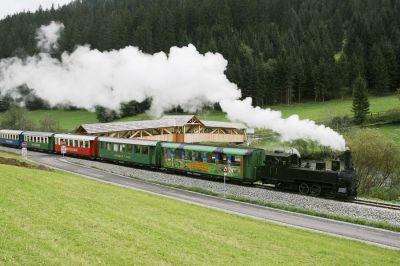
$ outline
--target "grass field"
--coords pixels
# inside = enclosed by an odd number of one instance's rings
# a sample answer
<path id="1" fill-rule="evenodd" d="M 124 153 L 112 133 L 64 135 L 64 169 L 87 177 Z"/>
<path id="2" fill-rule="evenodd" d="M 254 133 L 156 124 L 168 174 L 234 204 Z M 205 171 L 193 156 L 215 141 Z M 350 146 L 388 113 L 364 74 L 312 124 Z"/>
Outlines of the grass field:
<path id="1" fill-rule="evenodd" d="M 35 111 L 29 111 L 28 114 L 29 116 L 36 124 L 47 115 L 49 115 L 53 118 L 59 120 L 61 129 L 69 131 L 73 130 L 82 124 L 87 123 L 97 123 L 98 121 L 95 113 L 90 112 L 86 111 L 74 111 L 52 110 L 39 110 Z M 2 120 L 4 113 L 0 113 L 0 120 Z"/>
<path id="2" fill-rule="evenodd" d="M 317 121 L 326 121 L 331 119 L 336 116 L 342 116 L 347 115 L 352 118 L 351 105 L 352 107 L 352 98 L 340 100 L 333 100 L 322 103 L 316 103 L 312 102 L 299 104 L 287 105 L 279 105 L 271 107 L 275 110 L 278 110 L 282 112 L 285 117 L 287 117 L 293 114 L 297 114 L 303 119 L 308 118 Z M 370 112 L 375 113 L 381 112 L 385 112 L 395 108 L 400 108 L 400 103 L 399 99 L 395 96 L 388 96 L 384 97 L 369 97 L 370 105 Z"/>
<path id="3" fill-rule="evenodd" d="M 282 111 L 284 117 L 287 117 L 293 114 L 297 114 L 302 118 L 307 118 L 317 121 L 325 121 L 329 120 L 335 116 L 343 116 L 345 115 L 352 116 L 351 109 L 352 100 L 350 99 L 338 100 L 333 100 L 322 103 L 317 103 L 311 102 L 299 104 L 287 105 L 276 105 L 269 107 L 275 110 Z M 50 110 L 41 110 L 37 111 L 30 111 L 29 115 L 34 122 L 39 122 L 46 114 L 50 114 L 53 117 L 59 119 L 61 127 L 66 130 L 73 130 L 81 124 L 88 123 L 96 123 L 97 121 L 95 113 L 84 111 L 72 111 Z M 370 97 L 370 111 L 374 113 L 387 111 L 396 108 L 400 108 L 400 102 L 396 96 L 388 96 L 386 97 Z M 197 114 L 199 118 L 206 120 L 223 121 L 228 121 L 225 113 L 221 112 L 204 111 Z M 151 119 L 151 117 L 147 114 L 138 114 L 140 115 L 126 117 L 115 121 L 131 121 Z M 0 113 L 0 120 L 2 119 L 3 113 Z"/>
<path id="4" fill-rule="evenodd" d="M 397 145 L 400 149 L 400 124 L 390 124 L 388 125 L 383 125 L 375 127 L 372 128 L 374 128 L 379 132 L 384 135 L 393 140 Z"/>
<path id="5" fill-rule="evenodd" d="M 357 242 L 294 229 L 229 214 L 151 195 L 96 182 L 61 172 L 36 170 L 0 165 L 0 214 L 0 264 L 136 264 L 159 265 L 244 265 L 289 264 L 294 265 L 315 264 L 328 265 L 396 265 L 400 258 L 400 252 L 380 248 Z"/>

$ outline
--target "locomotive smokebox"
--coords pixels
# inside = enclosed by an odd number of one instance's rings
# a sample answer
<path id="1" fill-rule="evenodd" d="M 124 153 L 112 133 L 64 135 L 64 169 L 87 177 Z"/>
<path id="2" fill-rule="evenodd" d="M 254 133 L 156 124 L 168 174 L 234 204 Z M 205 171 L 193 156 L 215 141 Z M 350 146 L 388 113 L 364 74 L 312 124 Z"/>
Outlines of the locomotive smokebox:
<path id="1" fill-rule="evenodd" d="M 350 149 L 346 149 L 345 153 L 344 151 L 344 156 L 345 170 L 351 170 L 352 168 L 351 157 L 351 153 Z"/>

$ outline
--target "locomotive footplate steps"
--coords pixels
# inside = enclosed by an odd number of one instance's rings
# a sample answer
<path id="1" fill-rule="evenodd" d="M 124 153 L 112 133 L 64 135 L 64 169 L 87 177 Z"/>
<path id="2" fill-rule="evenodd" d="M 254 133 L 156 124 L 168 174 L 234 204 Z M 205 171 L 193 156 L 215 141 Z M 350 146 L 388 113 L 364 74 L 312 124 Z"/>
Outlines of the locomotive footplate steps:
<path id="1" fill-rule="evenodd" d="M 216 209 L 235 214 L 241 215 L 303 229 L 360 241 L 380 246 L 396 249 L 400 249 L 400 233 L 359 225 L 296 213 L 234 201 L 197 193 L 154 184 L 144 181 L 130 178 L 106 172 L 100 170 L 69 163 L 67 160 L 59 160 L 63 157 L 57 155 L 41 154 L 31 154 L 30 159 L 39 163 L 63 170 L 89 178 L 116 185 L 131 189 L 144 191 L 194 204 Z"/>

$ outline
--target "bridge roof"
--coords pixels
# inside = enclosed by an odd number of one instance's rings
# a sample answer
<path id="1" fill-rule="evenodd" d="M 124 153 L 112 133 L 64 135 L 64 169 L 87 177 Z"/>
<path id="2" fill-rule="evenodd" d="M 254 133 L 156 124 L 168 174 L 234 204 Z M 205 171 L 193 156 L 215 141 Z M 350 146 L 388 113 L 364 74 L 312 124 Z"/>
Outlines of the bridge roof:
<path id="1" fill-rule="evenodd" d="M 198 124 L 202 125 L 206 127 L 215 128 L 245 129 L 247 127 L 239 123 L 226 122 L 210 121 L 200 120 L 196 117 L 192 115 L 175 115 L 171 116 L 165 116 L 160 119 L 156 120 L 129 121 L 125 122 L 98 123 L 94 124 L 83 124 L 78 128 L 89 134 L 103 133 L 110 132 L 119 132 L 135 130 L 141 130 L 162 128 L 181 127 L 190 124 L 194 120 L 198 121 L 197 125 Z"/>

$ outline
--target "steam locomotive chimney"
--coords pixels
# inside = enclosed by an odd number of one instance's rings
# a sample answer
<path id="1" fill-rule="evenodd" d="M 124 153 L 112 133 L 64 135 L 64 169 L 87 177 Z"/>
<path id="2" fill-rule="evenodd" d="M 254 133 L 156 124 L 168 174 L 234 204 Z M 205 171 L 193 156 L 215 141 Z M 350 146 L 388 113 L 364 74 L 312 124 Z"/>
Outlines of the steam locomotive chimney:
<path id="1" fill-rule="evenodd" d="M 349 170 L 352 169 L 351 160 L 351 153 L 350 149 L 346 149 L 345 153 L 344 151 L 344 156 L 345 170 Z"/>

